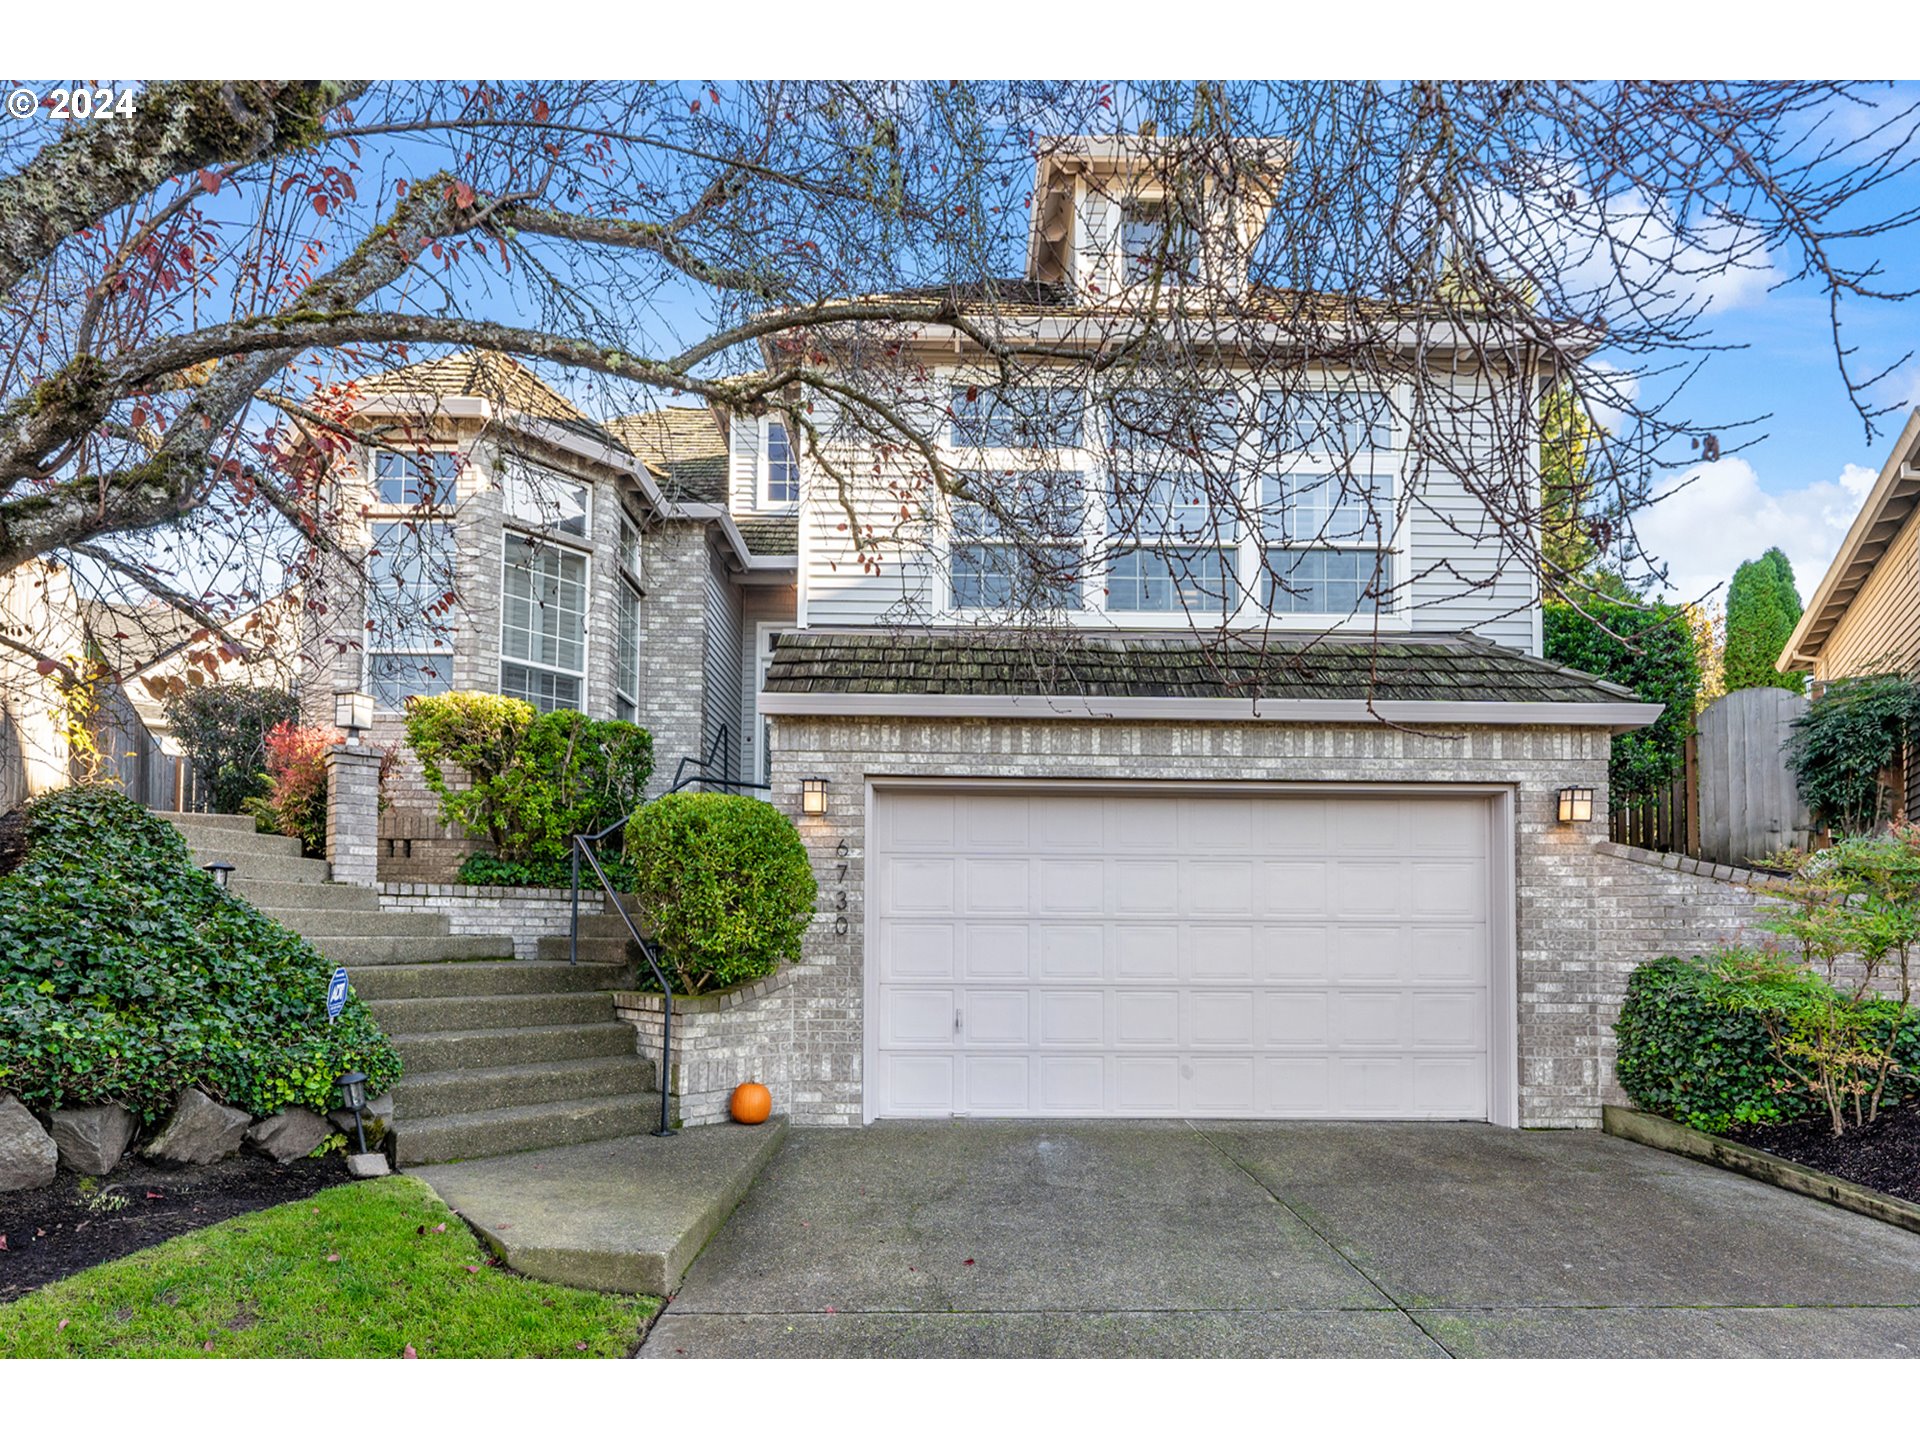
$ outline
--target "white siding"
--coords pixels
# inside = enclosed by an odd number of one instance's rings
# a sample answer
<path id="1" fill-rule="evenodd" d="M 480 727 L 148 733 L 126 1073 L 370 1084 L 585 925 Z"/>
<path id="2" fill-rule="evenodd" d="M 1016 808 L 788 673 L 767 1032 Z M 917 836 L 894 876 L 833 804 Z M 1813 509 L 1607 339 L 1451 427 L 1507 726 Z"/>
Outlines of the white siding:
<path id="1" fill-rule="evenodd" d="M 757 417 L 735 415 L 729 421 L 729 484 L 731 509 L 736 513 L 752 513 L 759 509 L 758 471 L 760 446 L 759 421 Z"/>
<path id="2" fill-rule="evenodd" d="M 1482 386 L 1469 377 L 1436 388 L 1422 425 L 1430 438 L 1424 464 L 1414 465 L 1402 497 L 1404 555 L 1397 570 L 1409 600 L 1399 624 L 1427 632 L 1470 631 L 1529 654 L 1539 652 L 1537 584 L 1520 537 L 1505 537 L 1460 475 L 1471 472 L 1478 487 L 1516 452 L 1513 407 L 1524 403 L 1519 386 Z M 924 524 L 925 503 L 903 469 L 891 484 L 851 450 L 837 455 L 852 492 L 809 475 L 802 527 L 802 623 L 807 627 L 903 625 L 947 622 L 944 572 L 925 547 L 938 532 Z M 1537 459 L 1527 446 L 1512 488 L 1537 487 Z M 945 372 L 933 376 L 918 402 L 930 412 L 952 381 Z M 1138 628 L 1141 617 L 1110 618 L 1096 612 L 1085 615 L 1087 626 Z M 864 558 L 849 535 L 855 523 L 874 542 Z M 1371 613 L 1346 622 L 1371 631 Z"/>
<path id="3" fill-rule="evenodd" d="M 741 706 L 740 608 L 739 591 L 730 581 L 718 556 L 711 556 L 706 578 L 707 620 L 703 660 L 704 686 L 702 713 L 702 757 L 712 752 L 723 731 L 727 741 L 721 749 L 717 766 L 729 774 L 738 774 L 740 749 L 739 718 Z"/>

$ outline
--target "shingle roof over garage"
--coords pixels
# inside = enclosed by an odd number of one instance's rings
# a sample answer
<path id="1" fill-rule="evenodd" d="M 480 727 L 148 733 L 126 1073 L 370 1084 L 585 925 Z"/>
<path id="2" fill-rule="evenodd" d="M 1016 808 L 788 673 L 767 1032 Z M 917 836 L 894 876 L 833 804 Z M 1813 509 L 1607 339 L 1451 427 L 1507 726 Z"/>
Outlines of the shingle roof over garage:
<path id="1" fill-rule="evenodd" d="M 1254 643 L 1183 636 L 1070 636 L 1051 641 L 1021 632 L 908 633 L 873 631 L 802 631 L 782 636 L 769 662 L 764 689 L 772 693 L 807 694 L 1068 696 L 1204 699 L 1275 699 L 1616 705 L 1638 699 L 1625 687 L 1469 636 L 1425 635 L 1388 639 L 1267 637 Z"/>

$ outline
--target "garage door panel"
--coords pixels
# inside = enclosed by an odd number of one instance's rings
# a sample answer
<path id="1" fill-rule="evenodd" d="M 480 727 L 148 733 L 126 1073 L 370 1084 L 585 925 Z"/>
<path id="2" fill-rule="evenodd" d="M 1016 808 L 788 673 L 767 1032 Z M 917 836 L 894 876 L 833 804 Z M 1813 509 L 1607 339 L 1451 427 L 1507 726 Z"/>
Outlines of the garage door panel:
<path id="1" fill-rule="evenodd" d="M 956 927 L 949 921 L 919 923 L 892 921 L 882 923 L 880 930 L 882 953 L 887 957 L 886 972 L 895 979 L 950 979 L 955 977 L 955 949 Z"/>
<path id="2" fill-rule="evenodd" d="M 1185 978 L 1207 980 L 1251 980 L 1255 972 L 1255 929 L 1250 925 L 1195 925 L 1183 929 L 1180 935 L 1186 946 L 1184 972 Z"/>
<path id="3" fill-rule="evenodd" d="M 1117 958 L 1117 974 L 1119 978 L 1156 980 L 1177 978 L 1180 970 L 1180 930 L 1175 926 L 1131 925 L 1113 927 L 1112 941 Z"/>
<path id="4" fill-rule="evenodd" d="M 960 1033 L 966 1045 L 993 1047 L 1027 1047 L 1032 1039 L 1033 995 L 1028 989 L 994 990 L 970 988 L 962 992 L 960 1003 L 962 1018 Z"/>
<path id="5" fill-rule="evenodd" d="M 1102 1047 L 1108 1043 L 1107 1014 L 1107 995 L 1103 989 L 1063 989 L 1043 988 L 1037 994 L 1038 1019 L 1037 1040 L 1042 1046 L 1079 1046 Z"/>
<path id="6" fill-rule="evenodd" d="M 1489 814 L 1487 801 L 1383 795 L 1104 795 L 1042 790 L 920 797 L 896 815 L 900 793 L 880 792 L 875 830 L 888 847 L 875 857 L 876 1099 L 879 1114 L 1132 1115 L 1485 1118 L 1489 1093 Z"/>
<path id="7" fill-rule="evenodd" d="M 957 927 L 960 934 L 960 977 L 968 980 L 1014 977 L 1031 977 L 1030 952 L 1031 927 L 1024 923 L 963 923 Z"/>
<path id="8" fill-rule="evenodd" d="M 1032 1113 L 1031 1058 L 1024 1055 L 970 1055 L 965 1058 L 963 1087 L 966 1112 L 975 1115 L 1019 1115 Z"/>
<path id="9" fill-rule="evenodd" d="M 882 1038 L 887 1045 L 906 1047 L 927 1046 L 950 1047 L 954 1041 L 956 996 L 952 989 L 928 989 L 896 984 L 888 988 L 881 1005 Z"/>
<path id="10" fill-rule="evenodd" d="M 1036 926 L 1038 962 L 1037 977 L 1043 980 L 1101 980 L 1107 978 L 1108 936 L 1104 925 L 1041 924 Z"/>
<path id="11" fill-rule="evenodd" d="M 1052 1115 L 1094 1115 L 1112 1112 L 1107 1086 L 1107 1059 L 1096 1055 L 1041 1055 L 1037 1059 L 1040 1113 Z"/>
<path id="12" fill-rule="evenodd" d="M 1194 989 L 1184 992 L 1185 1039 L 1190 1046 L 1248 1048 L 1252 1045 L 1255 1014 L 1254 995 L 1249 991 Z"/>

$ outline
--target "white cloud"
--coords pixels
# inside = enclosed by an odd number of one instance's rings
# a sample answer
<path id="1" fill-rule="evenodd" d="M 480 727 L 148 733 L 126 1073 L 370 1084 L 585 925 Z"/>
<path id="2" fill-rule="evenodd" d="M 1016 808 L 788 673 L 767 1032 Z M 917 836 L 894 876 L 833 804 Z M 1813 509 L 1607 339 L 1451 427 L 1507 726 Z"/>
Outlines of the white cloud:
<path id="1" fill-rule="evenodd" d="M 1719 585 L 1713 599 L 1724 604 L 1726 586 L 1738 565 L 1776 545 L 1788 555 L 1803 603 L 1818 585 L 1877 476 L 1873 469 L 1848 463 L 1836 478 L 1782 491 L 1764 491 L 1752 466 L 1744 458 L 1732 457 L 1695 467 L 1660 484 L 1654 501 L 1636 517 L 1635 527 L 1644 551 L 1668 567 L 1667 597 L 1693 601 Z"/>

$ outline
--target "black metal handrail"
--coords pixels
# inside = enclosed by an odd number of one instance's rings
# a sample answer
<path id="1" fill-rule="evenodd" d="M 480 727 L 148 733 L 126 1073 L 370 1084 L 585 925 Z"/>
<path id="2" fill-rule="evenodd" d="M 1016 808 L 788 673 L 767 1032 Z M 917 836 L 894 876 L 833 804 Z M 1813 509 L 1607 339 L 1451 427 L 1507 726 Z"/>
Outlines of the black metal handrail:
<path id="1" fill-rule="evenodd" d="M 658 1083 L 661 1097 L 660 1122 L 653 1135 L 665 1137 L 675 1134 L 669 1119 L 669 1095 L 671 1080 L 671 1033 L 674 995 L 653 949 L 640 933 L 590 847 L 589 840 L 603 838 L 619 826 L 614 826 L 594 837 L 575 835 L 573 849 L 573 912 L 570 945 L 570 963 L 577 964 L 578 936 L 579 862 L 584 857 L 648 966 L 663 996 L 661 1057 Z"/>

